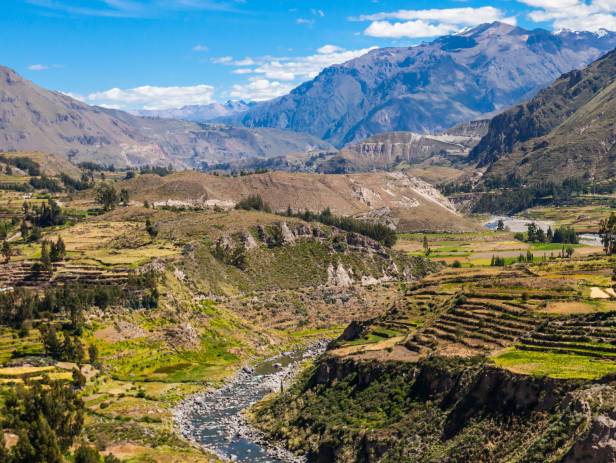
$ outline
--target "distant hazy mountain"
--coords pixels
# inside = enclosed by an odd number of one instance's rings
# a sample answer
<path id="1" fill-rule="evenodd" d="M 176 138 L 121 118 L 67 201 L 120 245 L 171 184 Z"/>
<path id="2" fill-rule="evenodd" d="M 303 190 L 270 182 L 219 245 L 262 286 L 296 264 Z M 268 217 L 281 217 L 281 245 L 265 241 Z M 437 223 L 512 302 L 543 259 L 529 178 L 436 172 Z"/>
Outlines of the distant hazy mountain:
<path id="1" fill-rule="evenodd" d="M 10 69 L 0 66 L 0 150 L 33 150 L 62 154 L 75 161 L 92 161 L 114 165 L 173 164 L 179 167 L 199 167 L 206 163 L 216 163 L 248 158 L 255 156 L 264 157 L 280 156 L 293 152 L 304 152 L 332 149 L 331 145 L 311 135 L 273 129 L 251 129 L 214 125 L 204 125 L 191 122 L 153 118 L 143 118 L 120 111 L 89 106 L 60 93 L 48 91 L 24 79 Z"/>
<path id="2" fill-rule="evenodd" d="M 576 70 L 562 76 L 528 102 L 510 109 L 492 120 L 487 134 L 469 156 L 480 165 L 489 167 L 486 176 L 506 176 L 517 175 L 532 183 L 545 180 L 561 181 L 567 177 L 583 177 L 596 180 L 616 179 L 616 51 L 612 51 L 583 70 Z"/>
<path id="3" fill-rule="evenodd" d="M 236 114 L 244 112 L 256 106 L 255 102 L 235 101 L 230 100 L 223 104 L 219 103 L 214 103 L 206 105 L 188 105 L 176 109 L 154 110 L 145 110 L 131 111 L 133 114 L 146 117 L 154 117 L 168 119 L 176 119 L 202 123 L 212 121 L 218 118 L 232 116 Z"/>
<path id="4" fill-rule="evenodd" d="M 250 127 L 272 127 L 310 133 L 339 146 L 382 132 L 405 131 L 432 133 L 446 129 L 459 123 L 481 118 L 487 114 L 495 113 L 529 98 L 564 72 L 583 67 L 616 46 L 616 34 L 611 32 L 594 33 L 565 31 L 554 33 L 539 29 L 531 31 L 497 22 L 483 25 L 468 31 L 412 47 L 379 49 L 346 63 L 325 68 L 316 78 L 297 87 L 290 94 L 259 105 L 236 117 L 235 122 Z"/>

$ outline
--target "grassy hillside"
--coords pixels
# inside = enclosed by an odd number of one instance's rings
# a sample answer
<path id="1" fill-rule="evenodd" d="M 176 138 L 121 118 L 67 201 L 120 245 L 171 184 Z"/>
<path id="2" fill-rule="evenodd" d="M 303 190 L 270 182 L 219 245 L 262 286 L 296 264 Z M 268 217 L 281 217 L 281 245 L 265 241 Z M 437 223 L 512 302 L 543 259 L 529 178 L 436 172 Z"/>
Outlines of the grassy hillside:
<path id="1" fill-rule="evenodd" d="M 130 192 L 132 198 L 163 204 L 178 201 L 182 204 L 200 206 L 205 204 L 231 207 L 239 200 L 253 194 L 259 194 L 274 211 L 285 211 L 289 206 L 296 211 L 309 210 L 319 212 L 328 207 L 336 214 L 361 217 L 388 222 L 402 230 L 462 231 L 475 229 L 476 225 L 455 212 L 452 205 L 430 185 L 403 173 L 379 173 L 344 175 L 295 174 L 280 172 L 257 174 L 235 177 L 209 175 L 192 172 L 184 172 L 165 177 L 140 176 L 121 185 Z"/>

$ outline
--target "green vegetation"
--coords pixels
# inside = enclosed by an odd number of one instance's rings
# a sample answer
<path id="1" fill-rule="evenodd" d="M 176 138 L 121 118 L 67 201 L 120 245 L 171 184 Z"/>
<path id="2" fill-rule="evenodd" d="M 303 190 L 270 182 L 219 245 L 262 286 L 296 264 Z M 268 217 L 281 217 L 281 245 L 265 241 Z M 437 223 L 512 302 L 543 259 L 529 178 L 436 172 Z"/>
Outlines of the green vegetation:
<path id="1" fill-rule="evenodd" d="M 326 225 L 335 227 L 348 232 L 357 233 L 372 238 L 387 247 L 392 247 L 395 245 L 397 238 L 395 231 L 385 225 L 377 222 L 373 223 L 348 217 L 336 216 L 328 208 L 317 214 L 307 211 L 294 213 L 292 210 L 288 209 L 285 215 L 300 218 L 305 221 L 310 222 L 316 221 Z"/>
<path id="2" fill-rule="evenodd" d="M 612 360 L 604 360 L 592 357 L 570 354 L 521 350 L 513 348 L 491 358 L 498 367 L 509 369 L 514 372 L 524 374 L 538 376 L 548 376 L 554 378 L 596 380 L 608 375 L 616 373 L 616 363 Z"/>

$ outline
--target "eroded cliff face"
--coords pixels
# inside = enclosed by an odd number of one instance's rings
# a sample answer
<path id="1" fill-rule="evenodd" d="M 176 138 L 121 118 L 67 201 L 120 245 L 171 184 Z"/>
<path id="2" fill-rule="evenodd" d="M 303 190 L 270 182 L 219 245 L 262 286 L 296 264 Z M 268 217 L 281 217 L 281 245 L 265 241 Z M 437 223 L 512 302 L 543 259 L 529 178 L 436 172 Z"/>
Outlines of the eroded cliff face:
<path id="1" fill-rule="evenodd" d="M 616 389 L 612 383 L 597 384 L 518 375 L 486 364 L 479 359 L 429 358 L 418 363 L 367 361 L 329 356 L 322 359 L 298 386 L 269 403 L 260 406 L 256 412 L 258 425 L 274 438 L 281 440 L 294 450 L 307 453 L 311 462 L 508 462 L 587 462 L 606 463 L 616 461 Z"/>

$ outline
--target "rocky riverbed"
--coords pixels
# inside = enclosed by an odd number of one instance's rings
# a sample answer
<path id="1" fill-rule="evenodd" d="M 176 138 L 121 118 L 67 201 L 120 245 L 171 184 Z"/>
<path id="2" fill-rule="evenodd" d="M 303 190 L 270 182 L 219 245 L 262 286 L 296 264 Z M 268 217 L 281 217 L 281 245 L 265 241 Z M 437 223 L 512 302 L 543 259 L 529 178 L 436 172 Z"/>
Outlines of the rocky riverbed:
<path id="1" fill-rule="evenodd" d="M 286 450 L 268 443 L 261 433 L 249 425 L 244 417 L 244 411 L 270 393 L 288 387 L 300 371 L 304 360 L 318 356 L 326 349 L 327 341 L 321 341 L 305 349 L 285 353 L 262 362 L 254 368 L 245 367 L 221 388 L 216 390 L 191 396 L 181 403 L 175 410 L 175 420 L 183 436 L 223 459 L 232 461 L 256 463 L 298 463 L 306 460 L 293 454 Z"/>

